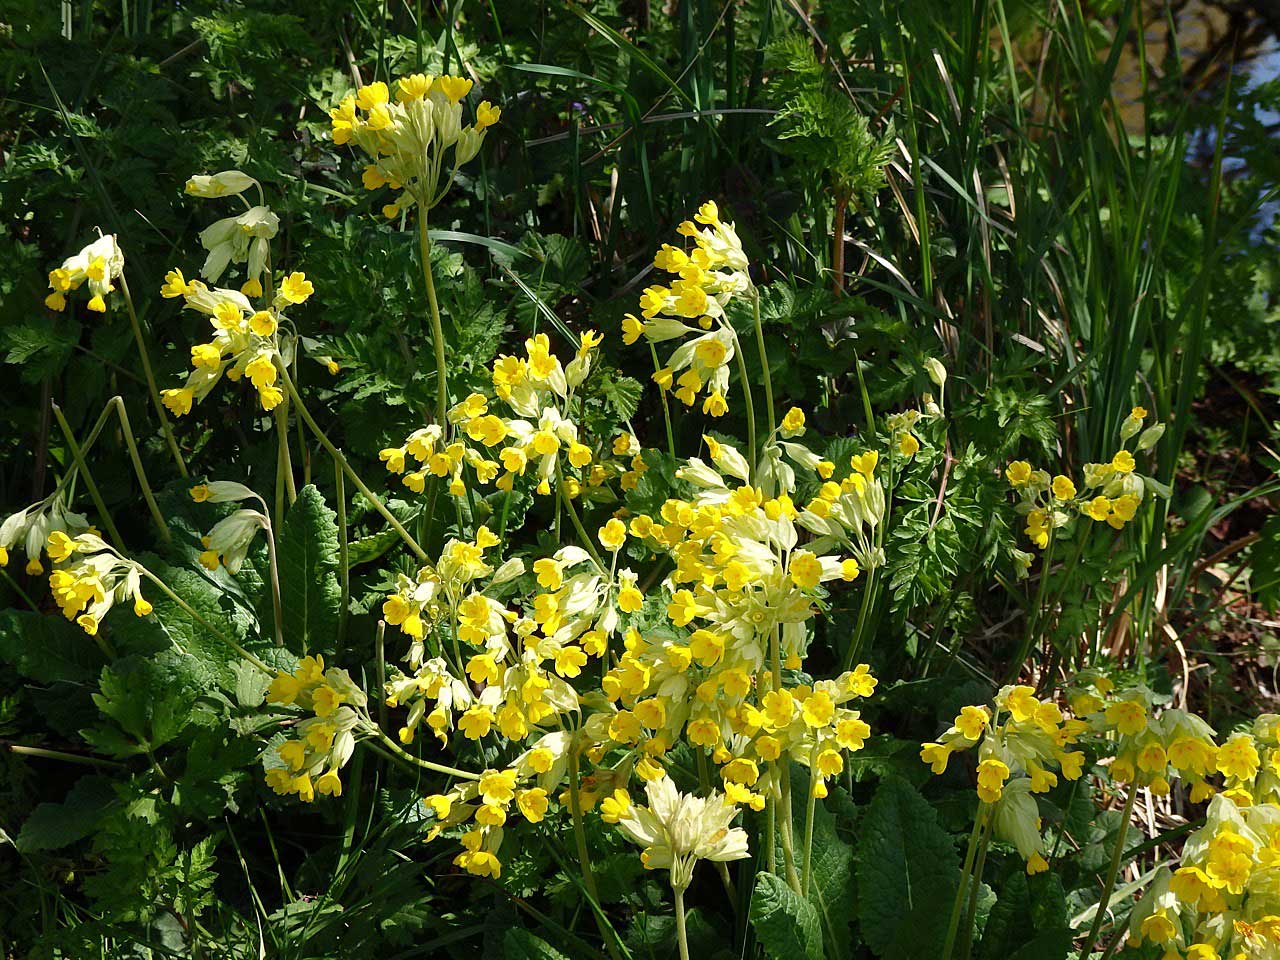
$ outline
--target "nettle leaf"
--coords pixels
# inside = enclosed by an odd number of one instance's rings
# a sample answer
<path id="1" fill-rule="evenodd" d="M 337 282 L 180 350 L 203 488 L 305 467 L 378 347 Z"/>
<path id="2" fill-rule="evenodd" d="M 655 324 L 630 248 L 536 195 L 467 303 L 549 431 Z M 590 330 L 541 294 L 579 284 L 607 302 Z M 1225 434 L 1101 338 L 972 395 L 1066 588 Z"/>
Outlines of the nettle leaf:
<path id="1" fill-rule="evenodd" d="M 812 903 L 795 893 L 784 880 L 768 872 L 762 872 L 758 875 L 750 906 L 750 921 L 768 956 L 777 960 L 822 960 L 824 955 L 822 928 L 818 912 Z"/>
<path id="2" fill-rule="evenodd" d="M 313 484 L 300 490 L 281 530 L 278 548 L 285 638 L 291 648 L 306 651 L 330 648 L 336 631 L 340 608 L 341 592 L 337 574 L 339 559 L 338 535 L 334 512 L 327 507 L 322 495 Z"/>
<path id="3" fill-rule="evenodd" d="M 860 826 L 858 877 L 859 919 L 864 940 L 878 956 L 892 960 L 906 960 L 939 955 L 944 943 L 950 910 L 959 880 L 958 856 L 950 836 L 939 826 L 935 811 L 906 780 L 894 778 L 882 782 Z"/>
<path id="4" fill-rule="evenodd" d="M 63 848 L 93 833 L 109 808 L 117 802 L 109 779 L 92 774 L 82 778 L 74 785 L 62 803 L 40 803 L 25 820 L 15 842 L 17 849 L 23 853 Z"/>

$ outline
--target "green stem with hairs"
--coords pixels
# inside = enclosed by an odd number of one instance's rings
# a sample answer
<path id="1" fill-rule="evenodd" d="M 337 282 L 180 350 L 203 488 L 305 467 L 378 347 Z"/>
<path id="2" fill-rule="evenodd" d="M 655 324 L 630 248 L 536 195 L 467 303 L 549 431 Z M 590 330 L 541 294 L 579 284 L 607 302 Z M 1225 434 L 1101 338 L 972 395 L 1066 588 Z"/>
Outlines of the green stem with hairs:
<path id="1" fill-rule="evenodd" d="M 138 349 L 150 395 L 168 446 L 182 477 L 189 477 L 188 470 L 173 432 L 172 427 L 160 396 L 141 328 L 125 277 L 122 272 L 120 279 L 122 292 Z"/>
<path id="2" fill-rule="evenodd" d="M 754 406 L 746 364 L 741 345 L 736 333 L 730 328 L 730 332 L 734 335 L 735 355 L 742 383 L 744 399 L 746 406 L 746 416 L 748 432 L 749 470 L 749 482 L 754 485 L 757 463 L 756 428 Z"/>
<path id="3" fill-rule="evenodd" d="M 167 524 L 152 493 L 131 428 L 123 398 L 117 395 L 111 401 L 116 406 L 127 448 L 146 503 L 154 521 L 159 529 L 163 539 L 167 542 L 171 540 L 171 535 Z"/>
<path id="4" fill-rule="evenodd" d="M 670 456 L 675 459 L 675 447 L 671 414 L 666 390 L 659 386 L 659 394 L 663 412 L 668 451 Z M 655 372 L 656 374 L 661 368 L 654 343 L 648 343 Z"/>
<path id="5" fill-rule="evenodd" d="M 616 947 L 606 928 L 599 906 L 600 900 L 585 833 L 580 795 L 579 763 L 576 743 L 571 742 L 569 746 L 568 767 L 570 808 L 578 857 L 584 884 L 587 891 L 600 933 L 613 960 L 621 960 Z"/>
<path id="6" fill-rule="evenodd" d="M 690 956 L 687 936 L 683 889 L 673 885 L 674 901 L 674 909 L 676 924 L 678 949 L 680 960 L 690 960 Z"/>
<path id="7" fill-rule="evenodd" d="M 233 639 L 211 624 L 157 576 L 139 563 L 137 569 L 160 589 L 164 594 L 197 622 L 251 664 L 268 676 L 273 676 L 277 672 Z"/>
<path id="8" fill-rule="evenodd" d="M 344 475 L 340 465 L 334 460 L 335 486 L 335 495 L 339 536 L 340 584 L 341 589 L 339 618 L 337 634 L 337 645 L 341 648 L 345 635 L 350 602 L 349 555 L 347 509 Z"/>
<path id="9" fill-rule="evenodd" d="M 601 558 L 585 528 L 575 508 L 563 489 L 563 477 L 558 465 L 556 471 L 556 480 L 557 494 L 569 517 L 584 547 L 601 573 L 607 573 L 608 567 Z"/>
<path id="10" fill-rule="evenodd" d="M 1123 810 L 1117 838 L 1096 913 L 1084 946 L 1079 955 L 1082 960 L 1088 960 L 1100 933 L 1114 888 L 1125 849 L 1125 843 L 1138 789 L 1135 782 L 1130 787 L 1128 796 Z"/>
<path id="11" fill-rule="evenodd" d="M 321 444 L 361 493 L 368 499 L 375 509 L 401 537 L 419 559 L 425 562 L 429 559 L 424 550 L 389 510 L 378 496 L 370 490 L 355 472 L 340 449 L 333 444 L 305 407 L 287 371 L 282 369 L 282 377 L 288 393 L 293 400 L 298 413 Z"/>
<path id="12" fill-rule="evenodd" d="M 78 470 L 115 546 L 123 550 L 124 542 L 107 509 L 96 484 L 88 468 L 81 450 L 75 440 L 73 433 L 60 408 L 56 402 L 52 402 L 51 407 Z"/>
<path id="13" fill-rule="evenodd" d="M 477 781 L 481 778 L 478 774 L 416 757 L 406 751 L 375 724 L 370 720 L 362 725 L 365 730 L 376 737 L 381 747 L 396 757 L 405 762 L 434 772 L 467 780 Z"/>
<path id="14" fill-rule="evenodd" d="M 950 960 L 959 928 L 960 918 L 965 900 L 971 873 L 977 853 L 980 837 L 984 830 L 988 807 L 985 803 L 980 803 L 978 813 L 975 819 L 968 845 L 959 883 L 953 902 L 943 953 L 942 960 Z"/>
<path id="15" fill-rule="evenodd" d="M 814 823 L 816 811 L 818 775 L 817 768 L 818 747 L 815 745 L 810 752 L 810 787 L 807 802 L 803 857 L 802 894 L 807 897 L 811 883 Z"/>
<path id="16" fill-rule="evenodd" d="M 756 290 L 752 299 L 753 315 L 753 322 L 762 370 L 770 435 L 776 428 L 777 424 L 770 370 L 760 314 L 760 292 Z"/>
<path id="17" fill-rule="evenodd" d="M 437 420 L 447 439 L 448 429 L 447 413 L 448 403 L 447 373 L 443 331 L 431 265 L 430 252 L 430 243 L 426 213 L 423 209 L 418 218 L 420 252 L 430 311 L 437 377 Z"/>

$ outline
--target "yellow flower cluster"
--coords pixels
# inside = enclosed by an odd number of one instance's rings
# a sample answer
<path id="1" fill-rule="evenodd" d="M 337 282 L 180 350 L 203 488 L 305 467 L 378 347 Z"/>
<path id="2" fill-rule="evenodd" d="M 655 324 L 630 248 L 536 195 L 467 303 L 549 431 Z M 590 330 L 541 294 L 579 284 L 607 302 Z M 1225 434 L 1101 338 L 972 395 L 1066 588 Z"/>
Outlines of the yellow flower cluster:
<path id="1" fill-rule="evenodd" d="M 721 220 L 716 203 L 707 200 L 699 209 L 693 222 L 684 221 L 676 232 L 694 241 L 691 251 L 664 244 L 654 257 L 654 266 L 677 277 L 668 285 L 654 284 L 643 291 L 639 307 L 643 320 L 628 313 L 622 325 L 624 343 L 633 344 L 642 336 L 652 344 L 693 336 L 680 345 L 652 377 L 661 389 L 672 392 L 686 406 L 692 406 L 700 392 L 706 392 L 701 411 L 716 418 L 726 413 L 730 363 L 741 348 L 736 334 L 724 311 L 732 297 L 757 295 L 748 274 L 748 261 L 732 223 Z"/>
<path id="2" fill-rule="evenodd" d="M 122 275 L 124 264 L 124 256 L 113 234 L 103 235 L 49 273 L 48 280 L 51 293 L 45 298 L 45 305 L 50 309 L 61 312 L 66 308 L 66 294 L 76 290 L 87 283 L 91 295 L 87 305 L 90 311 L 101 313 L 106 311 L 106 296 L 115 289 L 113 281 Z"/>
<path id="3" fill-rule="evenodd" d="M 595 489 L 629 472 L 625 467 L 606 458 L 581 441 L 578 426 L 569 415 L 576 390 L 591 371 L 601 339 L 593 330 L 583 334 L 573 357 L 566 365 L 552 352 L 549 336 L 540 333 L 525 341 L 525 356 L 502 355 L 492 364 L 492 382 L 497 401 L 508 409 L 505 416 L 490 407 L 491 399 L 475 392 L 448 410 L 446 427 L 434 423 L 413 432 L 401 445 L 380 450 L 380 457 L 389 472 L 400 475 L 403 486 L 419 494 L 424 491 L 428 475 L 449 479 L 448 491 L 455 496 L 464 496 L 469 486 L 464 471 L 481 487 L 493 483 L 498 490 L 512 491 L 517 479 L 528 474 L 536 478 L 535 493 L 548 495 L 557 476 L 562 478 L 566 496 L 574 499 L 584 488 Z M 636 446 L 632 455 L 631 471 L 645 469 Z M 633 445 L 628 437 L 623 444 L 614 443 L 614 452 L 630 453 Z"/>
<path id="4" fill-rule="evenodd" d="M 46 499 L 8 516 L 0 525 L 0 568 L 7 567 L 10 561 L 10 551 L 21 548 L 28 558 L 23 572 L 30 576 L 39 576 L 45 572 L 41 558 L 47 549 L 50 537 L 57 532 L 73 538 L 83 533 L 95 533 L 84 515 L 70 511 L 64 502 L 61 487 Z"/>
<path id="5" fill-rule="evenodd" d="M 47 552 L 54 565 L 49 577 L 51 592 L 63 615 L 69 620 L 73 620 L 90 636 L 96 635 L 101 621 L 117 602 L 132 600 L 135 616 L 144 617 L 152 613 L 152 604 L 141 594 L 141 571 L 137 564 L 120 556 L 92 531 L 84 532 L 73 538 L 61 531 L 56 530 L 49 534 Z"/>
<path id="6" fill-rule="evenodd" d="M 1037 548 L 1046 549 L 1052 530 L 1065 527 L 1080 514 L 1096 522 L 1105 522 L 1117 531 L 1133 520 L 1148 488 L 1167 495 L 1155 479 L 1138 475 L 1135 452 L 1149 451 L 1159 440 L 1166 428 L 1160 423 L 1141 429 L 1148 412 L 1136 406 L 1120 427 L 1121 447 L 1107 464 L 1089 463 L 1084 466 L 1081 484 L 1063 473 L 1052 477 L 1047 471 L 1036 469 L 1027 461 L 1014 461 L 1008 464 L 1004 475 L 1019 496 L 1018 511 L 1026 520 L 1025 533 Z M 1024 572 L 1030 561 L 1029 555 L 1023 554 L 1019 558 Z M 1136 436 L 1137 440 L 1132 452 L 1124 446 Z"/>
<path id="7" fill-rule="evenodd" d="M 366 696 L 344 669 L 325 668 L 323 656 L 303 657 L 294 673 L 278 672 L 267 692 L 268 702 L 285 706 L 294 706 L 314 714 L 293 725 L 290 737 L 281 736 L 263 758 L 267 784 L 279 795 L 295 794 L 305 802 L 313 801 L 316 793 L 338 797 L 343 791 L 339 773 L 353 754 L 357 735 L 368 721 L 362 714 L 367 702 Z"/>
<path id="8" fill-rule="evenodd" d="M 383 214 L 391 220 L 417 203 L 425 212 L 435 206 L 446 194 L 459 168 L 477 155 L 489 128 L 500 120 L 501 109 L 483 100 L 476 109 L 474 124 L 462 126 L 462 100 L 471 92 L 472 81 L 461 77 L 414 74 L 396 80 L 394 94 L 386 83 L 379 81 L 360 87 L 354 96 L 346 96 L 330 113 L 334 143 L 341 145 L 354 142 L 372 161 L 363 172 L 363 185 L 371 191 L 386 186 L 402 193 L 395 201 L 383 207 Z M 452 163 L 442 184 L 446 153 L 452 147 Z"/>
<path id="9" fill-rule="evenodd" d="M 1223 793 L 1210 800 L 1204 826 L 1189 837 L 1176 870 L 1162 865 L 1130 917 L 1128 944 L 1136 948 L 1146 941 L 1159 945 L 1169 960 L 1250 960 L 1273 957 L 1280 953 L 1280 905 L 1277 901 L 1276 877 L 1280 869 L 1280 807 L 1273 801 L 1253 803 L 1246 797 Z"/>
<path id="10" fill-rule="evenodd" d="M 1068 781 L 1080 778 L 1085 758 L 1082 751 L 1070 749 L 1088 729 L 1088 724 L 1078 719 L 1068 719 L 1054 702 L 1037 698 L 1033 688 L 1023 685 L 1003 686 L 994 699 L 994 711 L 986 705 L 964 706 L 949 729 L 937 741 L 923 744 L 920 756 L 937 775 L 946 771 L 951 754 L 977 747 L 977 794 L 993 818 L 994 835 L 1013 844 L 1026 862 L 1026 869 L 1031 875 L 1048 869 L 1035 794 L 1046 792 L 1058 784 L 1058 772 Z"/>
<path id="11" fill-rule="evenodd" d="M 161 392 L 164 404 L 177 417 L 191 412 L 193 403 L 202 401 L 224 375 L 233 382 L 246 377 L 257 391 L 259 403 L 264 411 L 271 411 L 284 400 L 283 391 L 276 385 L 279 375 L 278 364 L 282 362 L 278 334 L 287 307 L 304 303 L 314 291 L 313 283 L 298 271 L 283 278 L 272 302 L 257 308 L 243 292 L 222 288 L 210 288 L 198 280 L 187 281 L 180 270 L 172 269 L 166 276 L 161 292 L 164 298 L 183 298 L 185 307 L 207 316 L 213 330 L 212 340 L 191 347 L 192 371 L 183 387 L 166 389 Z"/>

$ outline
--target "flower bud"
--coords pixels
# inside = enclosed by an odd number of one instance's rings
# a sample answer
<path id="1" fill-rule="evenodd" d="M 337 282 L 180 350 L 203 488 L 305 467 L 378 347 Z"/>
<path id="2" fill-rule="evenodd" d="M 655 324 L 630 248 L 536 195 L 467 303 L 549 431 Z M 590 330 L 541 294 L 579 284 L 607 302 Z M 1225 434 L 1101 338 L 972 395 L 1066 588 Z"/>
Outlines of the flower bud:
<path id="1" fill-rule="evenodd" d="M 238 170 L 229 170 L 212 175 L 193 175 L 185 184 L 185 192 L 190 195 L 205 198 L 214 198 L 240 194 L 258 181 Z"/>
<path id="2" fill-rule="evenodd" d="M 947 371 L 943 364 L 936 358 L 930 357 L 924 361 L 923 365 L 930 379 L 937 387 L 941 388 L 945 384 L 947 377 Z"/>

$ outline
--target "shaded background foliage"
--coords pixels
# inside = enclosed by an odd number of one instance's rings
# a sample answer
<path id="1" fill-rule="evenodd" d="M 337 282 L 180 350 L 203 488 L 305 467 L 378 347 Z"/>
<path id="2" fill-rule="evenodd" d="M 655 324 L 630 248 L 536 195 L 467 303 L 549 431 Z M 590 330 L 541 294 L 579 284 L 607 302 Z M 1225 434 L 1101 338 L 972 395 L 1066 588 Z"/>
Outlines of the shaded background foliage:
<path id="1" fill-rule="evenodd" d="M 1167 37 L 1186 11 L 1139 4 L 944 3 L 482 2 L 37 2 L 0 4 L 0 210 L 0 346 L 11 388 L 0 394 L 0 506 L 6 514 L 47 493 L 68 456 L 48 413 L 55 399 L 82 432 L 112 394 L 124 395 L 154 478 L 168 476 L 124 316 L 43 311 L 44 273 L 97 228 L 119 234 L 162 382 L 177 379 L 199 322 L 155 294 L 165 268 L 199 264 L 195 235 L 212 217 L 180 192 L 189 174 L 238 166 L 265 183 L 282 221 L 280 262 L 313 277 L 318 293 L 297 318 L 342 373 L 305 365 L 301 384 L 323 403 L 325 425 L 372 477 L 383 440 L 417 427 L 435 392 L 412 237 L 383 222 L 351 159 L 329 141 L 327 109 L 354 85 L 412 70 L 464 71 L 505 114 L 431 226 L 470 235 L 435 245 L 455 389 L 482 385 L 488 361 L 536 328 L 606 329 L 606 369 L 590 397 L 600 429 L 629 421 L 648 447 L 661 445 L 662 420 L 643 351 L 624 350 L 614 331 L 647 282 L 651 253 L 702 199 L 714 198 L 738 224 L 762 289 L 772 378 L 781 399 L 805 407 L 839 459 L 875 438 L 867 420 L 932 390 L 922 360 L 945 359 L 947 421 L 932 431 L 899 489 L 883 578 L 834 597 L 821 637 L 833 665 L 853 647 L 884 677 L 872 741 L 835 799 L 816 904 L 785 904 L 783 891 L 739 889 L 736 913 L 722 908 L 714 877 L 694 886 L 690 938 L 706 952 L 918 957 L 937 936 L 922 907 L 884 894 L 953 854 L 973 813 L 962 772 L 928 783 L 912 746 L 965 703 L 983 699 L 1029 638 L 1048 665 L 1077 663 L 1082 644 L 1225 722 L 1272 699 L 1280 528 L 1271 517 L 1277 359 L 1274 262 L 1277 82 L 1221 57 L 1265 36 L 1265 9 L 1184 61 Z M 252 683 L 211 649 L 194 658 L 167 657 L 168 639 L 145 625 L 111 624 L 126 656 L 107 664 L 74 628 L 50 617 L 42 583 L 11 568 L 0 585 L 0 738 L 60 755 L 0 754 L 0 873 L 0 942 L 16 956 L 242 956 L 346 957 L 376 950 L 400 957 L 459 953 L 539 957 L 595 955 L 597 942 L 562 841 L 546 831 L 513 856 L 501 888 L 453 875 L 442 850 L 416 844 L 422 786 L 370 760 L 343 803 L 298 812 L 256 783 Z M 1112 545 L 1092 542 L 1043 581 L 1058 606 L 1033 639 L 1026 622 L 1039 582 L 1018 583 L 1008 554 L 1017 532 L 998 470 L 1015 455 L 1068 468 L 1109 457 L 1121 417 L 1136 402 L 1173 426 L 1156 452 L 1171 499 Z M 1042 813 L 1076 853 L 1057 876 L 1023 878 L 1016 857 L 1002 857 L 980 906 L 980 956 L 1065 956 L 1067 920 L 1089 904 L 1119 816 L 1097 818 L 1086 787 L 1050 793 Z M 201 472 L 271 487 L 275 444 L 248 406 L 209 402 L 181 423 L 181 438 Z M 376 676 L 372 606 L 400 564 L 352 500 L 352 608 L 344 643 L 322 637 L 323 651 Z M 672 933 L 658 891 L 601 828 L 603 898 L 633 956 L 665 955 Z M 190 573 L 200 519 L 173 484 L 163 502 L 186 539 L 157 564 L 193 604 L 243 637 L 250 620 L 225 594 L 260 604 L 262 557 L 252 558 L 239 587 Z M 148 542 L 123 443 L 109 432 L 94 450 L 94 472 L 129 548 Z M 327 461 L 313 451 L 298 468 L 316 487 L 284 529 L 328 543 L 337 494 Z M 433 550 L 447 537 L 452 517 L 392 501 Z M 666 496 L 661 463 L 636 498 Z M 695 442 L 704 423 L 678 418 L 679 440 Z M 307 550 L 290 575 L 318 574 Z M 1192 657 L 1215 668 L 1181 675 Z M 733 414 L 715 430 L 743 433 Z"/>

